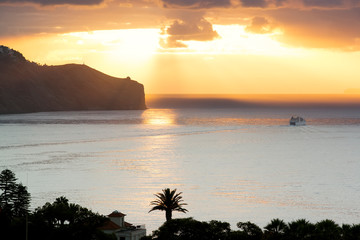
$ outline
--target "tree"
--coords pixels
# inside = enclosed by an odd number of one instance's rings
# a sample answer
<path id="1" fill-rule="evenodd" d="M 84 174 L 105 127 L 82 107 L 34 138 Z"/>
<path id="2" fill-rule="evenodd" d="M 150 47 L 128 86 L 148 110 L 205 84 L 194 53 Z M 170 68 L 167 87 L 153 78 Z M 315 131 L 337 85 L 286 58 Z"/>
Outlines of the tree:
<path id="1" fill-rule="evenodd" d="M 18 184 L 14 190 L 13 195 L 13 215 L 19 217 L 24 217 L 29 213 L 30 199 L 30 194 L 27 190 L 26 186 L 24 186 L 20 183 L 21 184 Z"/>
<path id="2" fill-rule="evenodd" d="M 238 235 L 242 236 L 242 239 L 261 240 L 263 235 L 263 233 L 260 227 L 259 227 L 255 224 L 248 221 L 249 222 L 239 222 L 238 221 L 237 226 L 240 230 L 238 234 Z"/>
<path id="3" fill-rule="evenodd" d="M 288 239 L 296 240 L 300 240 L 311 239 L 311 236 L 313 236 L 315 229 L 315 228 L 314 224 L 313 224 L 308 221 L 304 219 L 298 219 L 300 220 L 293 221 L 288 224 L 288 229 L 286 230 L 286 234 Z"/>
<path id="4" fill-rule="evenodd" d="M 229 235 L 231 229 L 230 228 L 230 224 L 226 222 L 223 222 L 215 220 L 211 220 L 208 224 L 210 226 L 206 229 L 208 229 L 208 233 L 211 238 L 207 238 L 210 239 L 216 240 L 223 239 L 227 239 L 227 238 Z"/>
<path id="5" fill-rule="evenodd" d="M 222 222 L 213 220 L 209 222 L 201 222 L 196 220 L 192 218 L 184 218 L 182 219 L 175 219 L 167 221 L 161 226 L 158 230 L 154 231 L 152 237 L 147 237 L 143 238 L 144 240 L 148 239 L 161 240 L 227 240 L 230 232 L 230 224 L 226 222 Z"/>
<path id="6" fill-rule="evenodd" d="M 341 229 L 339 225 L 337 224 L 332 220 L 326 219 L 327 220 L 323 220 L 315 224 L 316 229 L 315 230 L 315 235 L 317 240 L 327 240 L 340 239 L 341 231 Z"/>
<path id="7" fill-rule="evenodd" d="M 186 209 L 182 207 L 188 204 L 184 203 L 180 203 L 183 202 L 181 194 L 182 194 L 182 192 L 178 193 L 176 193 L 176 189 L 172 190 L 168 188 L 162 190 L 162 193 L 153 194 L 158 198 L 149 204 L 155 206 L 148 212 L 151 212 L 155 210 L 165 211 L 166 218 L 166 222 L 172 219 L 172 211 L 177 211 L 185 213 L 189 210 Z"/>
<path id="8" fill-rule="evenodd" d="M 0 207 L 1 205 L 2 209 L 6 209 L 11 208 L 12 202 L 12 195 L 16 186 L 16 180 L 17 180 L 14 173 L 10 170 L 8 169 L 4 169 L 0 174 L 0 190 L 2 190 L 2 192 L 0 196 Z"/>
<path id="9" fill-rule="evenodd" d="M 95 240 L 100 239 L 107 239 L 111 238 L 97 229 L 101 226 L 108 220 L 106 217 L 93 212 L 92 211 L 77 204 L 71 203 L 70 204 L 67 198 L 62 196 L 57 198 L 53 203 L 47 202 L 44 206 L 37 208 L 31 216 L 30 220 L 32 224 L 32 232 L 30 233 L 30 237 L 40 240 L 45 239 L 50 239 L 55 240 L 59 239 L 78 240 L 86 240 L 91 239 Z"/>
<path id="10" fill-rule="evenodd" d="M 266 227 L 265 225 L 265 233 L 266 239 L 282 239 L 288 227 L 284 221 L 277 218 L 272 220 L 271 221 Z"/>
<path id="11" fill-rule="evenodd" d="M 28 212 L 29 207 L 30 203 L 30 193 L 27 192 L 27 187 L 22 185 L 22 183 L 17 184 L 16 181 L 17 179 L 12 171 L 8 169 L 4 169 L 0 174 L 0 189 L 2 192 L 0 196 L 0 206 L 2 210 L 5 214 L 11 218 L 14 217 L 24 217 Z"/>
<path id="12" fill-rule="evenodd" d="M 360 240 L 360 224 L 355 225 L 343 224 L 341 229 L 342 235 L 342 239 L 345 240 Z"/>
<path id="13" fill-rule="evenodd" d="M 16 183 L 17 179 L 12 171 L 8 169 L 6 169 L 0 172 L 0 218 L 1 238 L 8 239 L 18 239 L 25 237 L 25 216 L 29 213 L 30 195 L 28 192 L 26 187 L 21 184 Z"/>

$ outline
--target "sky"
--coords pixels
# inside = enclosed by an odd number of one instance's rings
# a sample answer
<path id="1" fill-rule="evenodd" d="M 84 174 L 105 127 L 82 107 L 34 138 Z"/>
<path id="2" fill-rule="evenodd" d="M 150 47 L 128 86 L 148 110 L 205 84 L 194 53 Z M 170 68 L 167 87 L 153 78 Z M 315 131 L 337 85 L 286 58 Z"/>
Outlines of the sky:
<path id="1" fill-rule="evenodd" d="M 326 94 L 360 93 L 360 0 L 133 0 L 0 0 L 0 45 L 4 45 L 19 51 L 29 60 L 42 64 L 53 65 L 72 63 L 84 64 L 116 77 L 130 77 L 145 85 L 145 93 L 182 94 Z"/>

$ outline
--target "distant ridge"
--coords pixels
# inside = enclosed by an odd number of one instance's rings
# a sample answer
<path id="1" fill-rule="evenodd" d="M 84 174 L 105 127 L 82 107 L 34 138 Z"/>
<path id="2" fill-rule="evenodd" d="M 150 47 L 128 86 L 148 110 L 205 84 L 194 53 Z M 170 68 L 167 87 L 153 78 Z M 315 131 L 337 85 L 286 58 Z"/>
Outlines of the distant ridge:
<path id="1" fill-rule="evenodd" d="M 254 108 L 333 108 L 360 108 L 360 95 L 348 94 L 147 94 L 147 105 L 151 108 L 230 108 L 241 108 L 245 109 Z"/>
<path id="2" fill-rule="evenodd" d="M 100 72 L 85 65 L 75 64 L 70 64 L 55 66 L 42 66 L 26 60 L 22 54 L 14 50 L 4 46 L 0 46 L 0 114 L 21 113 L 52 111 L 96 110 L 139 110 L 146 109 L 144 89 L 143 85 L 129 78 L 115 78 Z"/>

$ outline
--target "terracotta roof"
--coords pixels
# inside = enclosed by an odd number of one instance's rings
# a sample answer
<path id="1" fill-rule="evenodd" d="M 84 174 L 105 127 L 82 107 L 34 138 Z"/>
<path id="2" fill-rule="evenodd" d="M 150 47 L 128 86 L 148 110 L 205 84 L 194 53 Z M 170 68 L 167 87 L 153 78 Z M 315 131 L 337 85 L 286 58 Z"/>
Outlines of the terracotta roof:
<path id="1" fill-rule="evenodd" d="M 97 229 L 104 230 L 114 230 L 121 229 L 121 227 L 115 223 L 110 220 L 108 220 L 108 221 L 104 223 L 105 224 Z"/>
<path id="2" fill-rule="evenodd" d="M 125 221 L 124 224 L 125 227 L 130 227 L 134 225 L 132 224 L 131 224 Z"/>
<path id="3" fill-rule="evenodd" d="M 127 215 L 117 211 L 114 211 L 109 215 L 107 216 L 110 217 L 123 217 Z"/>

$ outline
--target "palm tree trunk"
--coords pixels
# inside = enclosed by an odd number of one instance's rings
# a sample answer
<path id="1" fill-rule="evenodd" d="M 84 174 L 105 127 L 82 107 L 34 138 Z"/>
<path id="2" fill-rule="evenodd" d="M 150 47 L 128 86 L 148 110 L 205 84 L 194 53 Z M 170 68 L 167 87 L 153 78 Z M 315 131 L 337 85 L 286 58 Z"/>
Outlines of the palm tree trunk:
<path id="1" fill-rule="evenodd" d="M 172 218 L 172 210 L 171 209 L 167 209 L 166 212 L 166 221 L 170 221 Z"/>

